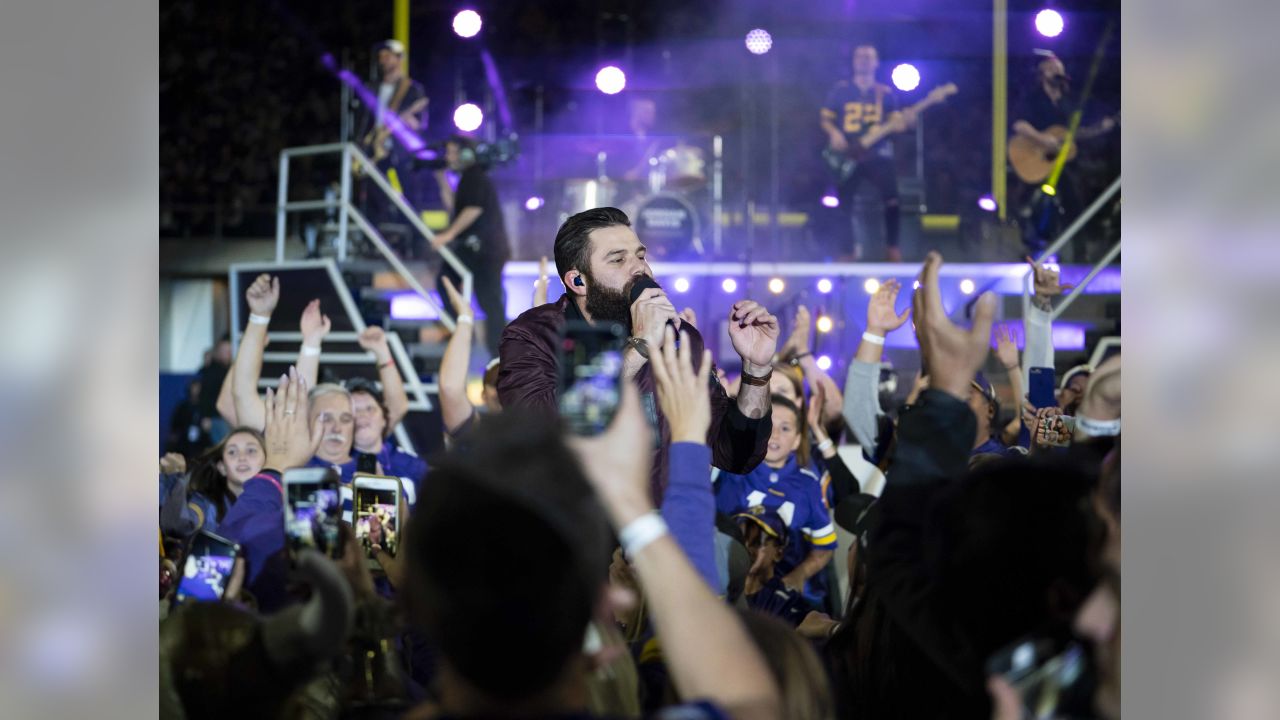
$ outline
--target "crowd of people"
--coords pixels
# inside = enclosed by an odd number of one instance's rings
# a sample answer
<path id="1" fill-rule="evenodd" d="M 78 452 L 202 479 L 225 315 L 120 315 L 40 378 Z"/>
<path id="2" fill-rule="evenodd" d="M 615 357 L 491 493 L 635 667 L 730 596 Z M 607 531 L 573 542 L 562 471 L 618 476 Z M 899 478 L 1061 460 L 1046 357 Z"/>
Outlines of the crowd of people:
<path id="1" fill-rule="evenodd" d="M 886 281 L 870 300 L 861 340 L 842 387 L 818 366 L 811 351 L 809 311 L 800 307 L 788 338 L 769 309 L 746 298 L 727 306 L 728 336 L 741 367 L 715 368 L 694 312 L 675 308 L 624 213 L 603 207 L 568 218 L 554 239 L 554 264 L 565 295 L 549 304 L 544 280 L 533 307 L 505 327 L 498 356 L 484 371 L 484 404 L 476 408 L 465 391 L 476 315 L 451 281 L 441 281 L 457 320 L 437 377 L 447 451 L 424 461 L 390 439 L 409 408 L 404 385 L 380 327 L 359 336 L 379 368 L 378 382 L 317 383 L 320 349 L 331 324 L 313 301 L 299 318 L 303 341 L 296 363 L 263 395 L 258 392 L 264 350 L 281 280 L 262 274 L 245 292 L 251 316 L 213 403 L 226 434 L 200 456 L 166 455 L 160 462 L 160 674 L 163 717 L 382 717 L 931 718 L 1120 717 L 1120 357 L 1066 373 L 1051 405 L 1035 407 L 1026 396 L 1033 368 L 1055 368 L 1050 311 L 1063 291 L 1056 270 L 1032 263 L 1035 297 L 1025 319 L 1021 354 L 1008 327 L 994 324 L 995 297 L 979 298 L 969 328 L 955 324 L 942 306 L 938 253 L 927 255 L 909 302 L 900 283 Z M 603 433 L 575 435 L 558 422 L 563 337 L 575 327 L 622 327 L 617 407 Z M 286 532 L 292 472 L 320 468 L 340 492 L 343 516 L 332 548 L 300 547 Z M 902 406 L 883 406 L 880 385 L 884 336 L 911 322 L 923 370 Z M 396 479 L 402 504 L 393 547 L 385 512 L 364 522 L 386 528 L 358 541 L 349 517 L 351 488 L 367 476 Z M 235 548 L 217 603 L 178 599 L 198 545 L 212 537 Z M 1004 423 L 997 389 L 983 376 L 994 346 L 1016 412 Z"/>

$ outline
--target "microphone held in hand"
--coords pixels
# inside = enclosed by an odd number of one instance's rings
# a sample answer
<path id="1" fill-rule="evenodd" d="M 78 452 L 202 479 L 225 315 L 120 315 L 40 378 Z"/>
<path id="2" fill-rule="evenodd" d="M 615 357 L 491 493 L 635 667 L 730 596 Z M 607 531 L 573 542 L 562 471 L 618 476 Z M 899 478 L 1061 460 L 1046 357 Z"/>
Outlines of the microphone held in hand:
<path id="1" fill-rule="evenodd" d="M 646 290 L 653 288 L 662 289 L 656 280 L 646 275 L 640 275 L 634 282 L 629 293 L 629 302 L 633 305 Z"/>

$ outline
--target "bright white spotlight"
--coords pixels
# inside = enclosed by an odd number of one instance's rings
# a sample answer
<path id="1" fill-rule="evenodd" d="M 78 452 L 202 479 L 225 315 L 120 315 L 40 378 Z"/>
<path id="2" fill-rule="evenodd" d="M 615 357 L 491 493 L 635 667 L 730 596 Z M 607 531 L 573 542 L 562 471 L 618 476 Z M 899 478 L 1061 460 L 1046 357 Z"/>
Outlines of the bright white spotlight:
<path id="1" fill-rule="evenodd" d="M 1064 28 L 1065 24 L 1063 17 L 1058 11 L 1051 9 L 1044 9 L 1037 13 L 1035 17 L 1035 27 L 1040 34 L 1046 37 L 1056 37 L 1061 34 Z"/>
<path id="2" fill-rule="evenodd" d="M 822 196 L 821 202 L 824 207 L 831 208 L 835 208 L 839 206 L 839 200 L 837 196 L 829 194 Z"/>
<path id="3" fill-rule="evenodd" d="M 816 322 L 816 329 L 821 333 L 830 333 L 834 326 L 833 319 L 829 316 L 823 315 L 818 318 Z"/>
<path id="4" fill-rule="evenodd" d="M 781 294 L 785 289 L 785 283 L 783 279 L 779 277 L 774 277 L 768 281 L 768 290 L 774 294 Z"/>
<path id="5" fill-rule="evenodd" d="M 825 371 L 830 369 L 832 365 L 832 359 L 826 355 L 822 355 L 817 358 L 816 363 L 819 368 Z"/>
<path id="6" fill-rule="evenodd" d="M 737 283 L 735 279 L 731 278 L 725 278 L 722 282 L 721 286 L 723 291 L 726 293 L 734 293 L 737 289 Z"/>
<path id="7" fill-rule="evenodd" d="M 911 91 L 915 89 L 919 86 L 921 78 L 919 71 L 916 67 L 908 63 L 903 63 L 896 66 L 891 73 L 891 78 L 895 87 L 904 92 Z"/>
<path id="8" fill-rule="evenodd" d="M 771 49 L 772 43 L 772 37 L 767 31 L 761 28 L 756 28 L 748 32 L 745 38 L 745 43 L 746 47 L 752 54 L 761 55 L 766 53 Z"/>
<path id="9" fill-rule="evenodd" d="M 598 71 L 595 78 L 597 88 L 602 92 L 609 95 L 617 94 L 626 88 L 626 77 L 624 73 L 620 68 L 611 65 L 603 68 Z"/>
<path id="10" fill-rule="evenodd" d="M 864 283 L 864 289 L 868 295 L 872 295 L 876 293 L 880 287 L 880 284 L 878 280 L 874 278 L 868 278 Z"/>
<path id="11" fill-rule="evenodd" d="M 544 199 L 539 196 L 531 196 L 526 200 L 525 205 L 526 209 L 530 211 L 534 211 L 542 207 L 545 203 Z"/>
<path id="12" fill-rule="evenodd" d="M 917 291 L 920 287 L 920 282 L 919 280 L 915 280 L 914 282 L 913 280 L 913 289 L 917 289 Z"/>
<path id="13" fill-rule="evenodd" d="M 452 27 L 456 34 L 464 38 L 471 38 L 478 34 L 482 26 L 482 20 L 480 15 L 474 10 L 468 9 L 457 13 L 453 19 Z"/>
<path id="14" fill-rule="evenodd" d="M 690 282 L 687 278 L 681 277 L 674 280 L 674 288 L 677 293 L 686 293 L 690 288 Z"/>
<path id="15" fill-rule="evenodd" d="M 454 113 L 453 118 L 456 127 L 463 132 L 472 132 L 479 128 L 483 122 L 483 111 L 476 105 L 472 103 L 466 103 L 457 107 Z"/>
<path id="16" fill-rule="evenodd" d="M 975 284 L 973 280 L 966 278 L 960 282 L 959 287 L 962 293 L 966 295 L 971 295 L 975 290 Z"/>
<path id="17" fill-rule="evenodd" d="M 826 294 L 831 292 L 833 288 L 833 284 L 831 280 L 827 278 L 822 278 L 817 283 L 817 288 L 820 293 Z"/>
<path id="18" fill-rule="evenodd" d="M 987 212 L 995 212 L 997 209 L 997 203 L 991 194 L 986 194 L 979 198 L 977 202 L 978 206 L 983 210 Z"/>

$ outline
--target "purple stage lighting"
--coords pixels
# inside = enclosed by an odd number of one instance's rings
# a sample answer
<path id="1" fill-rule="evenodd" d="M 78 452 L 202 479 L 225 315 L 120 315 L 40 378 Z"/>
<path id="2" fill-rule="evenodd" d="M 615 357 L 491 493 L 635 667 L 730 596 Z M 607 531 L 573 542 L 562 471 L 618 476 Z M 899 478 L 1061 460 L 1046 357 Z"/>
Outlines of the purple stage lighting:
<path id="1" fill-rule="evenodd" d="M 735 279 L 731 278 L 725 278 L 722 282 L 721 286 L 723 291 L 726 293 L 734 293 L 737 289 L 737 283 Z"/>
<path id="2" fill-rule="evenodd" d="M 595 78 L 596 85 L 599 90 L 604 93 L 610 95 L 616 94 L 625 89 L 626 83 L 626 77 L 624 73 L 620 68 L 611 65 L 603 68 L 598 71 Z"/>
<path id="3" fill-rule="evenodd" d="M 1035 17 L 1035 27 L 1040 34 L 1046 37 L 1056 37 L 1062 33 L 1065 23 L 1063 17 L 1058 11 L 1051 9 L 1044 9 L 1037 13 Z"/>
<path id="4" fill-rule="evenodd" d="M 831 292 L 833 288 L 833 284 L 831 280 L 827 278 L 823 278 L 817 281 L 817 288 L 820 293 L 826 294 Z"/>
<path id="5" fill-rule="evenodd" d="M 457 107 L 453 115 L 453 119 L 456 127 L 463 132 L 472 132 L 479 128 L 483 122 L 483 111 L 476 105 L 472 103 L 466 103 Z"/>
<path id="6" fill-rule="evenodd" d="M 772 37 L 767 31 L 761 28 L 756 28 L 748 32 L 745 38 L 746 49 L 753 54 L 760 55 L 767 53 L 771 49 L 772 43 Z"/>
<path id="7" fill-rule="evenodd" d="M 986 194 L 979 198 L 977 202 L 978 206 L 983 210 L 989 212 L 995 212 L 997 209 L 997 204 L 992 195 L 990 194 Z"/>
<path id="8" fill-rule="evenodd" d="M 961 280 L 959 287 L 960 291 L 965 295 L 970 295 L 976 290 L 974 280 L 967 278 Z"/>
<path id="9" fill-rule="evenodd" d="M 674 290 L 678 293 L 686 293 L 690 288 L 690 282 L 688 278 L 680 277 L 674 281 Z"/>
<path id="10" fill-rule="evenodd" d="M 452 27 L 456 34 L 464 38 L 471 38 L 478 34 L 482 26 L 482 20 L 480 15 L 474 10 L 467 9 L 459 12 L 454 16 L 452 23 Z"/>
<path id="11" fill-rule="evenodd" d="M 839 206 L 839 200 L 837 196 L 829 194 L 822 196 L 821 202 L 824 207 L 831 208 L 835 208 Z"/>
<path id="12" fill-rule="evenodd" d="M 825 371 L 830 369 L 832 365 L 832 360 L 830 356 L 824 355 L 818 357 L 816 363 L 819 368 Z"/>
<path id="13" fill-rule="evenodd" d="M 544 199 L 539 196 L 531 196 L 526 200 L 525 205 L 526 210 L 533 211 L 537 210 L 542 207 L 545 203 Z"/>
<path id="14" fill-rule="evenodd" d="M 891 73 L 891 78 L 895 87 L 904 92 L 911 91 L 915 89 L 919 86 L 921 78 L 918 69 L 914 66 L 908 63 L 903 63 L 896 66 Z"/>

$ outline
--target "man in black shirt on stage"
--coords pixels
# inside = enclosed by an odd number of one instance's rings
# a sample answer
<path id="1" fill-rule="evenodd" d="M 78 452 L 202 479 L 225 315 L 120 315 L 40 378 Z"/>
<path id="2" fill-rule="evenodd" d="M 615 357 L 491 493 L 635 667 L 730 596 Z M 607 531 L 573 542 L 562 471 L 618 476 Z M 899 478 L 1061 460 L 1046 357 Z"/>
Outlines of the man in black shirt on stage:
<path id="1" fill-rule="evenodd" d="M 452 218 L 448 227 L 434 236 L 433 245 L 437 248 L 447 246 L 472 273 L 474 295 L 485 316 L 484 339 L 491 357 L 498 357 L 498 347 L 505 324 L 505 294 L 502 282 L 502 269 L 510 254 L 509 243 L 496 190 L 482 165 L 477 163 L 475 143 L 469 138 L 454 135 L 446 144 L 445 158 L 448 168 L 460 175 L 455 193 L 441 169 L 436 174 L 442 201 Z M 460 289 L 462 280 L 446 262 L 442 267 L 440 277 L 447 277 Z M 438 279 L 438 289 L 442 298 L 448 297 Z"/>
<path id="2" fill-rule="evenodd" d="M 886 259 L 891 262 L 901 262 L 899 246 L 899 198 L 892 142 L 887 138 L 860 153 L 857 145 L 859 139 L 872 128 L 884 122 L 899 109 L 897 97 L 889 86 L 875 82 L 875 73 L 879 63 L 877 48 L 867 43 L 856 47 L 853 54 L 853 78 L 836 84 L 828 94 L 820 114 L 821 127 L 827 133 L 829 148 L 840 153 L 850 152 L 858 161 L 856 170 L 839 186 L 839 200 L 853 221 L 853 201 L 859 185 L 865 180 L 875 185 L 884 204 Z M 909 109 L 902 114 L 908 128 L 915 123 L 915 115 Z M 854 259 L 860 259 L 861 239 L 855 237 Z"/>

